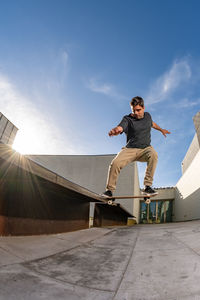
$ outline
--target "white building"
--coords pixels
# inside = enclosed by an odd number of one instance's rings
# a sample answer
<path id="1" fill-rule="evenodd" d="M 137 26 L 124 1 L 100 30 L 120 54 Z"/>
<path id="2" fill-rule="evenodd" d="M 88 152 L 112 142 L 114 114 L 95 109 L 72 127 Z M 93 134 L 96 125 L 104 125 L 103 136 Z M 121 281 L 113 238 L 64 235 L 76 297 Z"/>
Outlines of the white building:
<path id="1" fill-rule="evenodd" d="M 1 142 L 8 145 L 12 145 L 13 143 L 18 130 L 16 126 L 13 124 L 0 112 L 0 142 Z"/>
<path id="2" fill-rule="evenodd" d="M 189 220 L 200 219 L 200 112 L 198 112 L 193 119 L 195 127 L 196 133 L 183 160 L 182 165 L 182 176 L 178 182 L 175 187 L 174 217 L 173 220 L 176 221 L 184 221 Z"/>

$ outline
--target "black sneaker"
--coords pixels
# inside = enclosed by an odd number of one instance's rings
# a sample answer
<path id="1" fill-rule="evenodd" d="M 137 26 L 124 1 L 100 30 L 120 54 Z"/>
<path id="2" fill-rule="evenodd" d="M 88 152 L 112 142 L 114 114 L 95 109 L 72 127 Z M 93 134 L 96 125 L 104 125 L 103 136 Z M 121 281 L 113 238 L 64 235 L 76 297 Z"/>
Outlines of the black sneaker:
<path id="1" fill-rule="evenodd" d="M 109 198 L 107 197 L 112 197 L 113 196 L 112 191 L 108 190 L 106 191 L 101 195 L 104 197 Z"/>
<path id="2" fill-rule="evenodd" d="M 143 194 L 148 195 L 156 195 L 159 193 L 157 192 L 149 186 L 146 186 L 143 192 Z"/>

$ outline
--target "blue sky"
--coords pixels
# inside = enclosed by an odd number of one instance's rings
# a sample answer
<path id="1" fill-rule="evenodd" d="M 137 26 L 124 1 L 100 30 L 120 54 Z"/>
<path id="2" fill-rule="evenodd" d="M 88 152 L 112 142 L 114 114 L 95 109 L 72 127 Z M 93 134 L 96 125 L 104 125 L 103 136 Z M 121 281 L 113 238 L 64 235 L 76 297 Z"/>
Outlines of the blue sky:
<path id="1" fill-rule="evenodd" d="M 138 95 L 144 98 L 146 111 L 150 112 L 154 121 L 162 127 L 173 133 L 165 139 L 160 132 L 152 130 L 152 144 L 160 155 L 153 186 L 172 186 L 176 184 L 181 175 L 181 163 L 195 133 L 192 117 L 199 111 L 200 101 L 200 20 L 199 16 L 200 4 L 198 0 L 183 1 L 175 0 L 125 0 L 58 0 L 17 0 L 0 1 L 0 111 L 19 128 L 14 147 L 23 153 L 40 154 L 98 154 L 117 153 L 125 143 L 125 135 L 109 138 L 107 134 L 110 129 L 119 123 L 122 117 L 130 112 L 129 103 L 132 97 Z M 141 187 L 145 165 L 139 164 Z"/>

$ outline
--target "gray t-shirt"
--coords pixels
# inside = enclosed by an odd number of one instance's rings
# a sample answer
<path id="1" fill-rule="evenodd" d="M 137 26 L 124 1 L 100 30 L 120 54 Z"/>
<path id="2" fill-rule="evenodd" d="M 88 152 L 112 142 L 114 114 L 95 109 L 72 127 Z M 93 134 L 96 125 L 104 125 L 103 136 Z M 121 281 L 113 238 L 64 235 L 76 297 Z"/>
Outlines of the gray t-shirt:
<path id="1" fill-rule="evenodd" d="M 144 112 L 144 116 L 142 119 L 138 119 L 132 116 L 132 114 L 127 115 L 123 117 L 122 121 L 120 122 L 118 126 L 121 126 L 127 137 L 127 142 L 126 147 L 129 148 L 142 148 L 142 149 L 147 147 L 150 146 L 151 140 L 151 134 L 152 120 L 151 116 L 148 112 Z"/>

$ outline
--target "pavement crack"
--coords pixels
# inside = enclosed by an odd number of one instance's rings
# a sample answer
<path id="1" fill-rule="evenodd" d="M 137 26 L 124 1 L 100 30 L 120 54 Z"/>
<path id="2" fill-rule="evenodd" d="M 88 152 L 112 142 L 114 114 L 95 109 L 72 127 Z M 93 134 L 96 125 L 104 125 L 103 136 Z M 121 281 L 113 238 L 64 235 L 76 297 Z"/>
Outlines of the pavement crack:
<path id="1" fill-rule="evenodd" d="M 22 257 L 17 255 L 11 251 L 1 246 L 0 249 L 1 249 L 7 253 L 9 253 L 9 254 L 22 260 L 24 258 Z"/>
<path id="2" fill-rule="evenodd" d="M 184 242 L 179 238 L 172 233 L 172 235 L 176 240 L 180 242 L 187 248 L 198 256 L 200 257 L 200 253 L 199 253 L 192 248 L 187 244 Z"/>
<path id="3" fill-rule="evenodd" d="M 136 236 L 134 244 L 128 260 L 125 267 L 120 280 L 118 284 L 118 288 L 116 290 L 114 294 L 113 299 L 114 300 L 120 288 L 120 287 L 125 275 L 130 262 L 133 255 L 133 253 L 135 249 L 137 242 L 138 239 L 140 234 L 140 229 L 138 228 L 137 232 L 137 236 Z"/>

